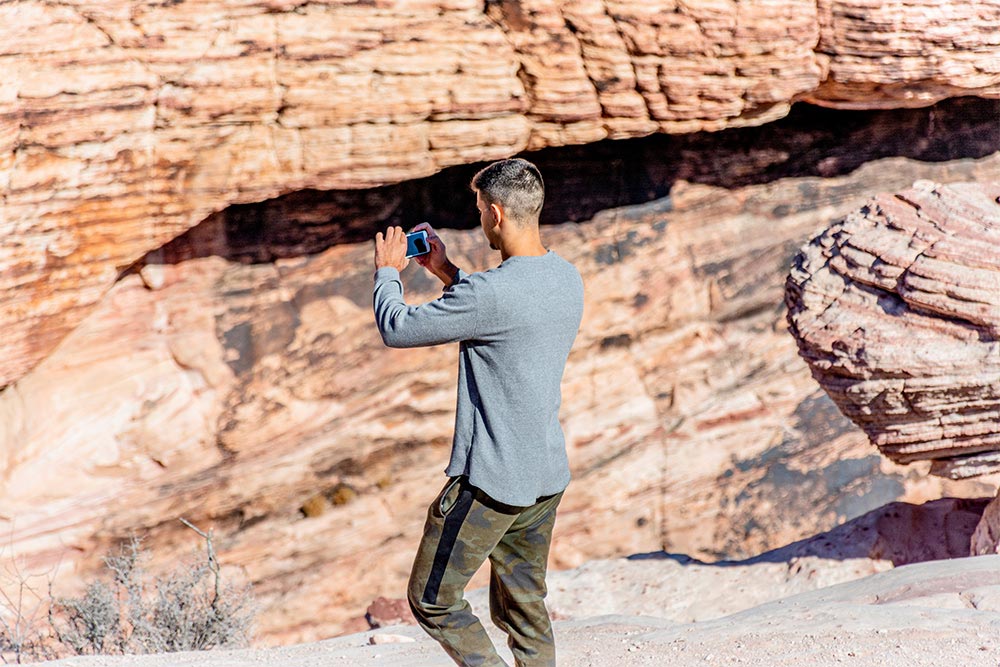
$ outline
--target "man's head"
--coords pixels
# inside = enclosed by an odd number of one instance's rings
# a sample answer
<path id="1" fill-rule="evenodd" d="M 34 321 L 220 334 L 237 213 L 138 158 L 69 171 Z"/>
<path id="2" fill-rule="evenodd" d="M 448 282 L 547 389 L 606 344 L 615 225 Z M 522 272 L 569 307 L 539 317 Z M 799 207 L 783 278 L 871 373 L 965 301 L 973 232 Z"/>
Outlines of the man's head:
<path id="1" fill-rule="evenodd" d="M 500 239 L 525 233 L 537 234 L 538 219 L 544 200 L 544 186 L 540 171 L 531 163 L 521 158 L 512 158 L 493 163 L 478 172 L 473 178 L 470 185 L 477 195 L 477 206 L 480 212 L 482 226 L 493 249 L 500 249 Z"/>

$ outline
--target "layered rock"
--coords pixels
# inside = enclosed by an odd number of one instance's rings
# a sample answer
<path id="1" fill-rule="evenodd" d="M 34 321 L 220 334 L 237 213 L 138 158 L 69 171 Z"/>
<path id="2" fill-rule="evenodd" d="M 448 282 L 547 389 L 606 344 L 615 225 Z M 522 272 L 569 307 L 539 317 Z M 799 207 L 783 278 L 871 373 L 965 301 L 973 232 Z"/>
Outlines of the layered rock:
<path id="1" fill-rule="evenodd" d="M 959 478 L 1000 471 L 1000 188 L 993 179 L 985 185 L 967 184 L 942 185 L 926 181 L 893 195 L 879 195 L 811 241 L 797 258 L 786 283 L 790 329 L 815 377 L 843 412 L 863 429 L 881 452 L 899 463 L 933 460 L 932 473 Z"/>
<path id="2" fill-rule="evenodd" d="M 63 563 L 57 585 L 66 592 L 97 571 L 105 548 L 133 531 L 143 535 L 159 562 L 169 562 L 200 545 L 178 516 L 215 529 L 220 560 L 245 569 L 263 604 L 259 630 L 268 643 L 312 639 L 344 631 L 375 596 L 400 597 L 428 502 L 440 486 L 453 424 L 455 348 L 390 350 L 383 347 L 371 320 L 371 243 L 363 225 L 390 219 L 412 202 L 462 202 L 469 173 L 458 170 L 421 184 L 349 194 L 302 192 L 256 207 L 240 207 L 220 214 L 136 264 L 54 354 L 0 395 L 0 450 L 4 453 L 0 527 L 32 568 Z M 545 242 L 581 268 L 587 293 L 584 323 L 565 375 L 563 417 L 574 478 L 561 507 L 552 559 L 554 571 L 596 559 L 664 549 L 708 560 L 746 557 L 805 537 L 895 500 L 917 502 L 946 495 L 991 496 L 995 479 L 959 483 L 925 477 L 926 463 L 907 470 L 880 457 L 816 386 L 785 328 L 781 299 L 788 264 L 805 237 L 862 204 L 871 189 L 896 190 L 921 178 L 992 181 L 1000 178 L 1000 148 L 991 135 L 995 103 L 947 103 L 930 112 L 851 114 L 833 131 L 826 112 L 797 114 L 777 125 L 674 140 L 666 137 L 531 154 L 547 176 L 554 220 L 575 216 L 581 208 L 654 198 L 543 229 Z M 468 271 L 496 264 L 477 229 L 443 229 L 451 256 Z M 437 297 L 441 289 L 414 264 L 403 275 L 412 304 Z"/>
<path id="3" fill-rule="evenodd" d="M 977 555 L 994 554 L 1000 552 L 1000 500 L 995 499 L 987 505 L 971 539 L 971 555 Z"/>
<path id="4" fill-rule="evenodd" d="M 230 204 L 252 202 L 305 188 L 364 188 L 426 176 L 446 166 L 508 156 L 523 150 L 664 132 L 679 133 L 760 123 L 783 116 L 798 98 L 845 108 L 925 105 L 952 95 L 996 96 L 1000 85 L 997 0 L 977 0 L 953 6 L 930 0 L 885 5 L 875 0 L 782 0 L 767 3 L 591 0 L 487 2 L 473 0 L 424 0 L 402 3 L 359 3 L 347 0 L 222 0 L 142 4 L 88 0 L 18 0 L 0 5 L 0 232 L 0 319 L 6 330 L 0 349 L 0 386 L 9 385 L 50 353 L 133 262 Z"/>
<path id="5" fill-rule="evenodd" d="M 843 108 L 855 108 L 924 106 L 945 96 L 966 94 L 972 88 L 984 87 L 984 95 L 995 97 L 998 93 L 995 76 L 1000 67 L 1000 62 L 981 59 L 976 53 L 980 45 L 991 45 L 985 49 L 990 50 L 1000 43 L 997 12 L 1000 6 L 996 1 L 963 3 L 940 3 L 927 0 L 888 3 L 877 0 L 818 0 L 820 36 L 817 52 L 827 57 L 827 75 L 816 91 L 802 97 L 815 103 Z"/>

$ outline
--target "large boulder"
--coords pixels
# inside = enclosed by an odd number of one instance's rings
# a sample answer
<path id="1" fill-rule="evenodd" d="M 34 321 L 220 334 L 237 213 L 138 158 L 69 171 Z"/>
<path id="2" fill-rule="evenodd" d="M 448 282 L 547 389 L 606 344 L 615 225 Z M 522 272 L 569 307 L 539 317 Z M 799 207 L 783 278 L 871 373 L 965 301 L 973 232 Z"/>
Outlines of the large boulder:
<path id="1" fill-rule="evenodd" d="M 932 473 L 958 478 L 1000 471 L 1000 188 L 997 183 L 941 185 L 924 180 L 897 194 L 880 194 L 812 240 L 796 258 L 786 284 L 789 326 L 812 373 L 845 415 L 861 427 L 881 452 L 897 463 L 933 460 Z"/>

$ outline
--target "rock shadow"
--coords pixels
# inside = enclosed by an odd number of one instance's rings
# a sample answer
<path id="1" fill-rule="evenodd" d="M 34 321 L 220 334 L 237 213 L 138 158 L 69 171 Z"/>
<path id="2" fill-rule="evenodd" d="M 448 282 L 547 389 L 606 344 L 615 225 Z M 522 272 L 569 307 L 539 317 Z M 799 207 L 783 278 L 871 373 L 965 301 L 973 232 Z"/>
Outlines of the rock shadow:
<path id="1" fill-rule="evenodd" d="M 825 532 L 746 559 L 707 562 L 686 555 L 663 552 L 651 552 L 630 556 L 628 560 L 671 559 L 683 565 L 693 564 L 724 567 L 743 566 L 766 562 L 790 562 L 796 559 L 810 557 L 835 560 L 862 559 L 888 560 L 895 566 L 926 561 L 966 557 L 970 555 L 971 537 L 991 498 L 944 498 L 919 505 L 902 502 L 893 502 Z"/>
<path id="2" fill-rule="evenodd" d="M 546 180 L 547 200 L 541 216 L 543 224 L 586 221 L 602 210 L 663 200 L 661 208 L 670 210 L 670 190 L 678 180 L 733 189 L 789 177 L 832 177 L 848 174 L 867 162 L 894 156 L 929 162 L 981 158 L 1000 151 L 1000 100 L 958 97 L 924 109 L 864 111 L 833 110 L 798 103 L 786 118 L 758 127 L 678 135 L 658 134 L 636 139 L 609 140 L 587 145 L 545 149 L 521 155 L 537 163 Z M 138 264 L 171 264 L 215 254 L 241 263 L 260 263 L 321 252 L 335 245 L 370 241 L 375 232 L 391 224 L 408 228 L 425 220 L 440 228 L 467 229 L 478 227 L 478 215 L 467 184 L 484 163 L 449 167 L 433 176 L 375 188 L 350 191 L 303 190 L 263 202 L 229 206 L 141 260 Z"/>

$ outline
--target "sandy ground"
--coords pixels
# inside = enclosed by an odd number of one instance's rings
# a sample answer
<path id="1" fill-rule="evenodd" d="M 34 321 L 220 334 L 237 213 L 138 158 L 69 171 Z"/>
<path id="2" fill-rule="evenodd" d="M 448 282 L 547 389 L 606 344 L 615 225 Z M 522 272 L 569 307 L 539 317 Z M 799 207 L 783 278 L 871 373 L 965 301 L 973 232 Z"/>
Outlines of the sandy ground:
<path id="1" fill-rule="evenodd" d="M 690 623 L 718 618 L 796 594 L 862 578 L 893 567 L 890 562 L 859 558 L 839 560 L 812 557 L 794 558 L 789 561 L 722 564 L 703 564 L 665 555 L 591 561 L 575 569 L 549 574 L 547 605 L 553 618 L 559 620 L 579 620 L 612 615 L 655 617 L 682 623 Z M 488 588 L 468 592 L 467 597 L 475 609 L 488 610 Z"/>
<path id="2" fill-rule="evenodd" d="M 615 615 L 555 623 L 561 665 L 574 667 L 728 665 L 771 667 L 792 666 L 877 665 L 881 667 L 1000 666 L 1000 555 L 915 564 L 762 604 L 721 618 L 691 623 L 678 623 L 655 617 Z M 370 667 L 445 667 L 452 664 L 436 644 L 415 627 L 399 626 L 312 643 L 280 648 L 120 657 L 99 656 L 70 658 L 48 664 L 61 667 L 313 667 L 347 666 Z M 493 628 L 494 641 L 500 646 L 504 638 Z"/>

